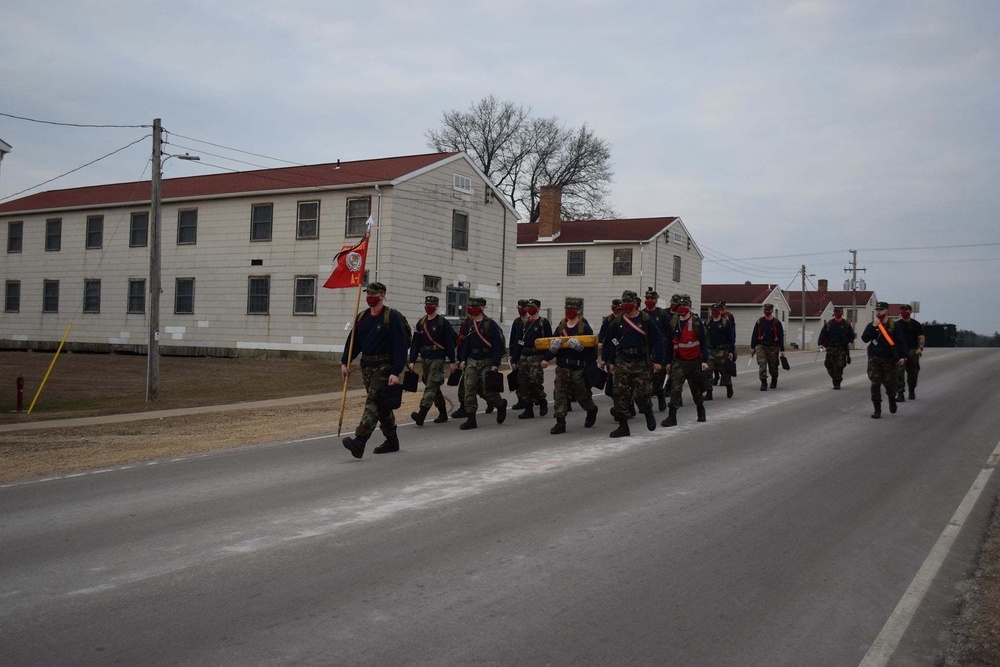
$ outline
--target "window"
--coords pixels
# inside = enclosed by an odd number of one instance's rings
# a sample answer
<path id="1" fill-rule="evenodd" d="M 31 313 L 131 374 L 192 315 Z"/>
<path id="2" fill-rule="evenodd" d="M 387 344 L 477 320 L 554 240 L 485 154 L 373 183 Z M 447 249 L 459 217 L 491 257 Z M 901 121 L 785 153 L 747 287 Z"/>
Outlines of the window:
<path id="1" fill-rule="evenodd" d="M 685 242 L 685 235 L 681 232 L 673 232 L 673 239 L 674 243 L 683 245 Z"/>
<path id="2" fill-rule="evenodd" d="M 319 201 L 312 201 L 308 202 L 298 202 L 298 209 L 296 235 L 296 239 L 314 239 L 318 238 L 319 212 L 320 205 Z"/>
<path id="3" fill-rule="evenodd" d="M 197 241 L 197 231 L 198 213 L 197 209 L 188 209 L 178 211 L 177 236 L 177 244 L 195 244 Z"/>
<path id="4" fill-rule="evenodd" d="M 61 248 L 61 219 L 51 219 L 46 221 L 45 251 L 59 251 Z"/>
<path id="5" fill-rule="evenodd" d="M 59 281 L 45 280 L 43 283 L 43 300 L 42 313 L 57 313 L 59 308 Z"/>
<path id="6" fill-rule="evenodd" d="M 441 277 L 436 276 L 423 275 L 424 291 L 437 292 L 441 292 Z"/>
<path id="7" fill-rule="evenodd" d="M 371 197 L 348 198 L 346 211 L 347 221 L 346 236 L 364 236 L 367 229 L 367 221 L 371 214 Z"/>
<path id="8" fill-rule="evenodd" d="M 248 314 L 261 314 L 265 315 L 269 314 L 269 300 L 270 280 L 270 276 L 251 276 L 248 280 Z"/>
<path id="9" fill-rule="evenodd" d="M 315 276 L 302 276 L 295 278 L 295 289 L 293 309 L 293 314 L 300 315 L 316 315 L 316 290 L 317 280 Z"/>
<path id="10" fill-rule="evenodd" d="M 632 275 L 632 249 L 615 249 L 613 256 L 613 275 Z"/>
<path id="11" fill-rule="evenodd" d="M 446 316 L 465 318 L 466 314 L 466 308 L 469 296 L 469 290 L 466 288 L 459 288 L 448 286 L 446 295 L 447 309 Z"/>
<path id="12" fill-rule="evenodd" d="M 585 275 L 585 266 L 586 250 L 569 250 L 567 253 L 567 276 L 581 276 Z"/>
<path id="13" fill-rule="evenodd" d="M 175 291 L 174 314 L 193 314 L 194 310 L 195 282 L 195 278 L 177 278 L 175 281 Z"/>
<path id="14" fill-rule="evenodd" d="M 136 212 L 131 214 L 129 243 L 130 247 L 145 247 L 148 242 L 149 212 Z"/>
<path id="15" fill-rule="evenodd" d="M 456 191 L 468 194 L 474 194 L 472 178 L 461 174 L 453 174 L 453 189 Z"/>
<path id="16" fill-rule="evenodd" d="M 83 309 L 83 313 L 100 313 L 101 291 L 101 281 L 93 279 L 84 280 Z"/>
<path id="17" fill-rule="evenodd" d="M 103 215 L 96 215 L 92 216 L 88 216 L 86 220 L 86 248 L 91 249 L 100 249 L 103 244 L 103 227 L 104 219 Z"/>
<path id="18" fill-rule="evenodd" d="M 5 305 L 4 312 L 11 313 L 15 313 L 19 312 L 20 294 L 20 281 L 6 281 L 5 290 Z"/>
<path id="19" fill-rule="evenodd" d="M 463 250 L 468 250 L 469 230 L 469 221 L 467 213 L 457 211 L 453 211 L 453 233 L 452 248 Z"/>
<path id="20" fill-rule="evenodd" d="M 672 276 L 673 282 L 679 283 L 681 280 L 681 257 L 674 255 L 673 258 L 673 263 Z"/>
<path id="21" fill-rule="evenodd" d="M 145 298 L 146 290 L 145 285 L 146 283 L 144 279 L 130 279 L 128 282 L 127 313 L 132 314 L 141 314 L 145 312 Z"/>
<path id="22" fill-rule="evenodd" d="M 270 241 L 272 237 L 273 204 L 256 204 L 252 206 L 252 215 L 250 241 Z"/>
<path id="23" fill-rule="evenodd" d="M 7 253 L 18 253 L 22 252 L 23 240 L 23 221 L 8 222 Z"/>

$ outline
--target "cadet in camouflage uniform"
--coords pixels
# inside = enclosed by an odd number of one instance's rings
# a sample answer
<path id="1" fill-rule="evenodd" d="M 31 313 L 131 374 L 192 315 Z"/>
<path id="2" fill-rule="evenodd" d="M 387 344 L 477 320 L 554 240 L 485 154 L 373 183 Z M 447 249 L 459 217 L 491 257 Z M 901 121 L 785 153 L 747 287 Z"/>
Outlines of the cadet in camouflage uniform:
<path id="1" fill-rule="evenodd" d="M 911 318 L 913 308 L 908 304 L 900 305 L 901 318 L 897 322 L 904 333 L 908 352 L 904 368 L 900 368 L 897 373 L 897 402 L 904 402 L 904 386 L 908 386 L 908 396 L 910 400 L 915 400 L 915 390 L 920 369 L 919 363 L 924 348 L 925 338 L 921 323 Z"/>
<path id="2" fill-rule="evenodd" d="M 665 336 L 666 359 L 671 371 L 671 399 L 667 418 L 661 424 L 668 427 L 677 425 L 676 415 L 679 400 L 686 380 L 696 406 L 698 422 L 706 422 L 706 412 L 704 404 L 705 377 L 704 372 L 708 370 L 709 351 L 704 324 L 699 317 L 691 312 L 692 301 L 689 295 L 679 295 L 676 313 L 670 321 Z"/>
<path id="3" fill-rule="evenodd" d="M 466 421 L 459 427 L 464 430 L 477 428 L 478 394 L 482 394 L 489 405 L 497 410 L 497 423 L 502 424 L 506 417 L 507 401 L 501 398 L 499 393 L 487 390 L 485 384 L 485 375 L 487 370 L 498 371 L 505 351 L 502 340 L 499 324 L 483 315 L 483 309 L 486 304 L 485 298 L 475 297 L 469 299 L 467 310 L 470 320 L 462 346 L 458 354 L 459 363 L 464 370 L 465 388 L 463 407 L 466 413 Z"/>
<path id="4" fill-rule="evenodd" d="M 512 341 L 517 342 L 517 347 L 511 346 L 511 369 L 517 369 L 524 409 L 518 419 L 534 418 L 534 406 L 537 402 L 540 416 L 545 416 L 548 411 L 548 403 L 544 385 L 543 369 L 541 364 L 544 351 L 535 349 L 535 341 L 539 338 L 547 338 L 552 336 L 551 324 L 546 318 L 539 316 L 540 301 L 536 299 L 528 299 L 526 309 L 527 318 L 520 332 L 520 339 L 515 341 L 512 333 Z"/>
<path id="5" fill-rule="evenodd" d="M 623 312 L 609 325 L 601 356 L 614 377 L 614 407 L 611 414 L 619 423 L 619 427 L 611 433 L 611 437 L 630 436 L 628 417 L 631 389 L 632 397 L 645 417 L 648 430 L 655 430 L 656 423 L 650 398 L 652 390 L 652 374 L 662 367 L 664 360 L 664 343 L 662 333 L 649 316 L 638 309 L 639 299 L 634 291 L 626 290 L 621 296 Z"/>
<path id="6" fill-rule="evenodd" d="M 906 346 L 905 333 L 897 322 L 895 328 L 890 325 L 887 318 L 888 302 L 876 302 L 876 320 L 867 325 L 861 337 L 862 341 L 868 343 L 868 374 L 871 384 L 871 398 L 874 408 L 871 418 L 877 419 L 881 417 L 881 387 L 885 386 L 891 414 L 897 412 L 896 395 L 896 366 L 904 366 L 908 351 Z"/>
<path id="7" fill-rule="evenodd" d="M 375 282 L 368 285 L 366 299 L 368 308 L 359 315 L 345 345 L 342 357 L 342 377 L 346 380 L 353 357 L 362 354 L 360 364 L 367 395 L 361 420 L 355 431 L 355 436 L 343 438 L 343 444 L 355 458 L 362 458 L 366 443 L 378 424 L 387 440 L 373 450 L 376 454 L 399 451 L 399 444 L 393 411 L 382 406 L 382 393 L 387 386 L 398 384 L 400 375 L 406 365 L 406 329 L 401 314 L 385 306 L 386 287 L 383 283 Z M 348 350 L 353 353 L 349 359 Z"/>
<path id="8" fill-rule="evenodd" d="M 456 360 L 455 353 L 455 333 L 451 324 L 437 313 L 440 298 L 428 295 L 425 299 L 425 315 L 416 324 L 409 355 L 409 369 L 413 371 L 418 354 L 422 360 L 422 377 L 425 387 L 419 406 L 419 411 L 410 414 L 418 426 L 422 426 L 432 404 L 438 408 L 439 414 L 433 423 L 442 423 L 448 421 L 447 406 L 441 388 L 445 380 L 445 363 L 454 364 Z"/>
<path id="9" fill-rule="evenodd" d="M 782 324 L 773 315 L 773 304 L 766 302 L 763 306 L 763 315 L 755 324 L 751 337 L 751 353 L 756 353 L 761 384 L 760 390 L 765 392 L 768 388 L 768 370 L 771 375 L 770 388 L 774 389 L 777 385 L 779 358 L 784 356 L 784 332 Z"/>
<path id="10" fill-rule="evenodd" d="M 554 405 L 555 424 L 550 431 L 551 435 L 567 432 L 565 419 L 571 398 L 577 401 L 586 411 L 585 427 L 590 429 L 595 423 L 598 409 L 593 400 L 591 389 L 587 383 L 584 374 L 584 368 L 589 364 L 596 363 L 597 347 L 584 347 L 575 336 L 584 335 L 593 335 L 593 330 L 586 319 L 579 318 L 583 303 L 581 298 L 567 297 L 565 301 L 565 318 L 557 325 L 554 335 L 558 337 L 570 336 L 564 348 L 557 339 L 545 354 L 541 365 L 544 370 L 555 357 L 557 365 L 555 378 Z"/>
<path id="11" fill-rule="evenodd" d="M 527 311 L 528 299 L 520 299 L 517 303 L 518 318 L 513 321 L 511 329 L 511 333 L 509 347 L 509 353 L 512 361 L 520 355 L 520 342 L 522 335 L 525 322 L 527 319 Z M 518 399 L 516 403 L 509 408 L 513 410 L 524 410 L 530 403 L 525 401 L 520 384 L 515 392 Z M 511 370 L 514 370 L 513 365 Z"/>
<path id="12" fill-rule="evenodd" d="M 849 321 L 843 318 L 843 307 L 834 307 L 834 319 L 826 322 L 821 330 L 818 340 L 818 346 L 826 348 L 825 361 L 825 366 L 831 379 L 835 390 L 839 390 L 843 379 L 843 372 L 847 364 L 849 348 L 854 342 L 856 335 L 853 327 Z"/>
<path id="13" fill-rule="evenodd" d="M 718 302 L 711 307 L 711 317 L 704 323 L 709 352 L 709 366 L 720 379 L 720 384 L 726 388 L 727 398 L 731 398 L 733 394 L 732 379 L 727 369 L 727 362 L 733 362 L 736 356 L 735 343 L 735 329 L 728 317 L 724 316 L 722 302 Z M 705 388 L 704 400 L 713 400 L 713 384 L 707 384 Z"/>
<path id="14" fill-rule="evenodd" d="M 650 287 L 645 294 L 644 299 L 645 310 L 660 329 L 661 333 L 665 333 L 669 324 L 670 314 L 664 309 L 657 306 L 660 295 Z M 667 406 L 666 395 L 668 389 L 666 388 L 667 372 L 665 364 L 659 372 L 654 373 L 652 380 L 653 393 L 657 398 L 659 411 L 663 412 Z"/>

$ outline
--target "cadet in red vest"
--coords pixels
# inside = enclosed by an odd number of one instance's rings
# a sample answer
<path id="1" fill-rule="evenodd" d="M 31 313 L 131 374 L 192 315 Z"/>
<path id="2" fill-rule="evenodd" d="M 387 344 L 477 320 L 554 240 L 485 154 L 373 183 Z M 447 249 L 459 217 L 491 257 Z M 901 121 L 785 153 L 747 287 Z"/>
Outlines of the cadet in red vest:
<path id="1" fill-rule="evenodd" d="M 677 425 L 676 415 L 680 396 L 686 379 L 696 406 L 698 422 L 706 422 L 706 412 L 704 404 L 704 371 L 708 370 L 709 351 L 704 326 L 699 317 L 691 312 L 692 301 L 689 295 L 680 295 L 676 314 L 670 321 L 666 339 L 667 358 L 672 380 L 668 417 L 661 424 L 667 427 Z"/>

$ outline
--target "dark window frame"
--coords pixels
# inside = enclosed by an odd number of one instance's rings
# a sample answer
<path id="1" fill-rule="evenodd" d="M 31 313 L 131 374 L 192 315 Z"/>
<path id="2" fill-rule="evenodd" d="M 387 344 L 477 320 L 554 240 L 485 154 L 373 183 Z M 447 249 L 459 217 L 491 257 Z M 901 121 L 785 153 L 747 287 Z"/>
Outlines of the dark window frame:
<path id="1" fill-rule="evenodd" d="M 346 198 L 345 207 L 345 236 L 350 237 L 361 237 L 365 235 L 367 227 L 366 223 L 371 214 L 371 196 Z M 363 202 L 367 204 L 366 211 L 363 216 L 354 211 L 352 215 L 352 204 Z"/>
<path id="2" fill-rule="evenodd" d="M 129 314 L 144 314 L 146 309 L 146 279 L 128 279 L 126 313 Z M 138 293 L 136 293 L 136 287 L 138 287 Z"/>
<path id="3" fill-rule="evenodd" d="M 274 207 L 273 203 L 251 204 L 251 221 L 250 242 L 268 242 L 272 241 L 274 213 Z M 258 220 L 258 212 L 260 212 L 260 217 Z M 267 212 L 266 217 L 263 212 Z"/>
<path id="4" fill-rule="evenodd" d="M 61 218 L 46 219 L 45 251 L 50 252 L 56 252 L 61 250 L 61 242 L 62 222 Z"/>
<path id="5" fill-rule="evenodd" d="M 470 292 L 469 288 L 461 288 L 452 286 L 448 286 L 446 290 L 446 315 L 450 317 L 454 317 L 465 318 L 467 307 Z"/>
<path id="6" fill-rule="evenodd" d="M 317 313 L 317 293 L 318 277 L 315 275 L 303 275 L 299 276 L 295 276 L 293 286 L 293 315 L 298 315 L 315 316 Z M 311 283 L 311 290 L 304 291 L 300 290 L 300 285 L 306 285 Z"/>
<path id="7" fill-rule="evenodd" d="M 566 276 L 586 276 L 586 250 L 567 250 L 567 263 Z M 578 270 L 573 269 L 578 265 Z"/>
<path id="8" fill-rule="evenodd" d="M 673 255 L 672 279 L 674 283 L 679 283 L 681 280 L 681 266 L 682 260 L 681 256 L 677 255 Z"/>
<path id="9" fill-rule="evenodd" d="M 175 279 L 174 313 L 181 315 L 193 315 L 195 307 L 195 296 L 196 282 L 194 277 L 180 277 Z"/>
<path id="10" fill-rule="evenodd" d="M 59 313 L 59 299 L 60 281 L 56 280 L 43 280 L 42 313 Z"/>
<path id="11" fill-rule="evenodd" d="M 248 290 L 247 315 L 269 315 L 270 275 L 255 275 L 248 277 Z"/>
<path id="12" fill-rule="evenodd" d="M 101 279 L 84 279 L 83 296 L 82 312 L 90 314 L 99 314 L 101 311 Z"/>
<path id="13" fill-rule="evenodd" d="M 4 313 L 20 313 L 20 291 L 21 281 L 17 280 L 7 280 L 5 283 L 5 302 Z"/>
<path id="14" fill-rule="evenodd" d="M 129 247 L 144 247 L 148 246 L 150 213 L 147 211 L 143 212 L 132 212 L 130 218 L 129 243 Z M 141 243 L 137 238 L 141 231 Z M 141 228 L 137 223 L 141 222 Z"/>
<path id="15" fill-rule="evenodd" d="M 613 275 L 618 276 L 628 276 L 632 275 L 633 248 L 619 248 L 613 250 Z M 627 260 L 618 253 L 628 253 Z"/>
<path id="16" fill-rule="evenodd" d="M 296 235 L 296 239 L 304 240 L 307 239 L 319 239 L 321 205 L 319 200 L 297 201 Z M 315 217 L 303 217 L 303 207 L 315 205 Z M 311 233 L 303 231 L 303 225 L 313 225 L 313 230 Z"/>
<path id="17" fill-rule="evenodd" d="M 197 245 L 198 212 L 198 208 L 188 208 L 178 210 L 177 223 L 177 245 Z M 193 214 L 193 220 L 190 219 Z"/>
<path id="18" fill-rule="evenodd" d="M 101 249 L 103 246 L 104 215 L 91 215 L 86 217 L 86 234 L 85 249 Z"/>
<path id="19" fill-rule="evenodd" d="M 8 221 L 7 253 L 12 254 L 17 253 L 21 253 L 23 249 L 23 221 Z M 15 228 L 18 231 L 14 233 Z"/>
<path id="20" fill-rule="evenodd" d="M 423 275 L 423 291 L 434 292 L 441 292 L 442 278 L 439 276 Z"/>
<path id="21" fill-rule="evenodd" d="M 452 229 L 452 248 L 459 250 L 468 250 L 470 237 L 470 217 L 468 213 L 464 211 L 457 210 L 453 210 Z"/>

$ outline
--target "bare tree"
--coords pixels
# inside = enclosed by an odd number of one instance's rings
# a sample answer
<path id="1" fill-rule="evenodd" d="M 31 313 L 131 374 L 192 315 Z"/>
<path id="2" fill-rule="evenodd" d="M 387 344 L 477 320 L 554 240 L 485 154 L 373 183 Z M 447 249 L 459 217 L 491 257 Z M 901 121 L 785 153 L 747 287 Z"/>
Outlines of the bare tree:
<path id="1" fill-rule="evenodd" d="M 502 192 L 509 202 L 532 222 L 537 221 L 540 189 L 544 185 L 562 186 L 563 219 L 611 218 L 616 216 L 608 202 L 609 186 L 614 174 L 610 164 L 610 146 L 585 125 L 576 130 L 565 128 L 557 118 L 530 118 L 530 109 L 507 101 L 501 102 L 491 95 L 471 105 L 467 111 L 445 112 L 441 129 L 427 131 L 428 145 L 438 151 L 464 151 Z"/>

